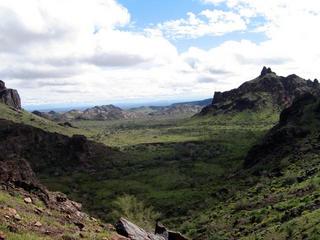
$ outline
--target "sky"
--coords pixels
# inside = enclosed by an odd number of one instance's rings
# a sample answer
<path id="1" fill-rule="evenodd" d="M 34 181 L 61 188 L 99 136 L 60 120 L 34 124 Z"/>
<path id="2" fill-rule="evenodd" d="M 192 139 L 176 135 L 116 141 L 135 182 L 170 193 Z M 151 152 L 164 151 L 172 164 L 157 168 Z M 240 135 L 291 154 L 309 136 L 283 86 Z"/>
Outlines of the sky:
<path id="1" fill-rule="evenodd" d="M 145 0 L 0 0 L 0 79 L 4 80 L 8 87 L 18 89 L 23 101 L 23 106 L 62 106 L 88 104 L 106 104 L 114 102 L 138 102 L 175 101 L 210 98 L 215 91 L 224 91 L 237 87 L 242 83 L 258 76 L 263 66 L 268 66 L 280 75 L 297 74 L 307 79 L 319 78 L 320 54 L 320 1 L 312 0 Z"/>

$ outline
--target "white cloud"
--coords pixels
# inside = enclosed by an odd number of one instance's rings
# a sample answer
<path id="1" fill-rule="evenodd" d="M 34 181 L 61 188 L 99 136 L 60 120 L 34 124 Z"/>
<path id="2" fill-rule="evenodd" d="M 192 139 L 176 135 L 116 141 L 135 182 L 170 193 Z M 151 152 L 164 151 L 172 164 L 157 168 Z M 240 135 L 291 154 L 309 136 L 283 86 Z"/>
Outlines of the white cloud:
<path id="1" fill-rule="evenodd" d="M 214 10 L 210 10 L 208 9 L 201 12 L 197 15 L 191 12 L 187 13 L 188 17 L 185 19 L 181 19 L 168 21 L 158 25 L 158 28 L 164 32 L 168 37 L 173 38 L 197 38 L 209 35 L 214 36 L 219 36 L 228 33 L 236 31 L 241 31 L 247 28 L 245 20 L 241 16 L 230 11 Z"/>
<path id="2" fill-rule="evenodd" d="M 84 102 L 106 101 L 117 99 L 145 98 L 154 99 L 170 96 L 182 97 L 207 96 L 218 90 L 227 90 L 257 76 L 263 65 L 269 65 L 278 73 L 284 75 L 295 73 L 307 78 L 316 78 L 319 73 L 320 55 L 318 26 L 320 22 L 320 2 L 311 0 L 204 0 L 216 4 L 198 14 L 189 13 L 187 18 L 159 23 L 158 28 L 146 29 L 140 33 L 123 29 L 131 24 L 131 17 L 129 11 L 113 0 L 30 0 L 26 1 L 14 0 L 0 0 L 0 78 L 6 81 L 8 86 L 18 88 L 25 104 Z M 178 53 L 177 48 L 166 38 L 196 38 L 208 35 L 213 37 L 236 31 L 250 32 L 249 24 L 258 26 L 253 30 L 258 31 L 267 36 L 265 41 L 257 43 L 252 40 L 227 41 L 208 50 L 192 47 L 184 53 Z M 217 5 L 223 3 L 230 8 L 223 11 L 215 9 Z"/>
<path id="3" fill-rule="evenodd" d="M 125 26 L 130 23 L 130 15 L 126 9 L 113 0 L 69 0 L 65 1 L 51 0 L 32 0 L 28 1 L 10 0 L 2 0 L 0 4 L 0 77 L 7 81 L 9 86 L 18 88 L 26 104 L 34 103 L 85 102 L 106 101 L 117 98 L 149 97 L 170 94 L 174 95 L 176 91 L 165 87 L 178 78 L 176 74 L 184 64 L 179 58 L 176 48 L 157 31 L 150 29 L 143 32 L 132 32 L 124 30 L 119 30 L 119 26 Z"/>

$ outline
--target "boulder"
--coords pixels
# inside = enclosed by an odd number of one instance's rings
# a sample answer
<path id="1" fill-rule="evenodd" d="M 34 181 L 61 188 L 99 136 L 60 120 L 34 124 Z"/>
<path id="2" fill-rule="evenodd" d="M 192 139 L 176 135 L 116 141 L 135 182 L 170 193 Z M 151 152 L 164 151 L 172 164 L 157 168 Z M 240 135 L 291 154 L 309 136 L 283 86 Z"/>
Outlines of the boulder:
<path id="1" fill-rule="evenodd" d="M 25 199 L 24 197 L 24 202 L 28 204 L 31 204 L 32 203 L 32 199 L 30 197 L 26 197 Z"/>
<path id="2" fill-rule="evenodd" d="M 181 233 L 169 230 L 163 225 L 159 222 L 156 223 L 155 234 L 162 236 L 167 240 L 188 240 L 188 238 L 187 238 L 181 234 Z"/>
<path id="3" fill-rule="evenodd" d="M 127 220 L 123 218 L 121 218 L 116 225 L 116 230 L 118 233 L 119 234 L 128 238 L 132 240 L 167 240 L 167 239 L 159 235 L 158 235 L 151 233 L 148 232 L 134 224 Z"/>
<path id="4" fill-rule="evenodd" d="M 135 240 L 188 240 L 188 238 L 184 237 L 181 233 L 169 230 L 165 227 L 159 222 L 156 223 L 155 233 L 152 233 L 148 232 L 127 220 L 123 218 L 121 218 L 116 225 L 116 229 L 118 233 L 119 234 L 128 238 L 128 239 Z"/>

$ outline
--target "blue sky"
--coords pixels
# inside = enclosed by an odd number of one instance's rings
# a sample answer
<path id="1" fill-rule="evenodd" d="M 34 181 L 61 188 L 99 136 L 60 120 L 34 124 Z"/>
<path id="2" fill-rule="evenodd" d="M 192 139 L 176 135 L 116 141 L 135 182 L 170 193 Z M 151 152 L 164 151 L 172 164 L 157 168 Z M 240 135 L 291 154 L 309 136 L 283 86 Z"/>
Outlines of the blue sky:
<path id="1" fill-rule="evenodd" d="M 224 11 L 228 11 L 226 4 L 212 5 L 203 3 L 201 0 L 119 0 L 119 3 L 128 9 L 131 15 L 133 21 L 132 26 L 126 28 L 136 31 L 142 30 L 148 27 L 156 25 L 159 23 L 174 19 L 185 18 L 188 12 L 200 13 L 202 11 L 209 9 L 215 9 Z M 264 33 L 260 33 L 250 32 L 255 25 L 264 23 L 265 21 L 263 17 L 255 19 L 250 25 L 249 30 L 244 32 L 242 31 L 229 33 L 222 36 L 206 36 L 194 39 L 169 39 L 177 48 L 181 53 L 192 47 L 199 47 L 203 49 L 209 49 L 217 46 L 228 40 L 236 40 L 248 39 L 257 43 L 264 41 L 266 37 Z"/>
<path id="2" fill-rule="evenodd" d="M 288 75 L 294 73 L 308 79 L 319 78 L 320 52 L 319 43 L 320 1 L 310 0 L 130 0 L 27 0 L 0 0 L 0 21 L 6 24 L 0 24 L 0 76 L 6 83 L 8 87 L 18 89 L 24 106 L 70 106 L 121 103 L 180 101 L 209 98 L 217 91 L 226 91 L 258 76 L 263 66 L 269 66 L 280 75 Z"/>
<path id="3" fill-rule="evenodd" d="M 181 18 L 185 17 L 186 13 L 191 11 L 194 12 L 199 12 L 202 10 L 206 9 L 206 6 L 202 4 L 197 0 L 136 0 L 120 0 L 119 2 L 128 9 L 132 16 L 132 20 L 136 23 L 137 26 L 144 28 L 150 24 L 154 24 L 172 19 Z"/>

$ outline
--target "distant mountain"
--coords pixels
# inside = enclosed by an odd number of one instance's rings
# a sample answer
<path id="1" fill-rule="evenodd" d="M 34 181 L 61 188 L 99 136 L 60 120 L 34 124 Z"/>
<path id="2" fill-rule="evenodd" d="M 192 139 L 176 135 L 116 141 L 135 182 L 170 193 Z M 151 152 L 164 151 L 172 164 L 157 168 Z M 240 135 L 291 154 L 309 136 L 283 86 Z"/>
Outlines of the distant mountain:
<path id="1" fill-rule="evenodd" d="M 33 114 L 37 115 L 41 117 L 55 121 L 61 122 L 65 121 L 82 120 L 91 120 L 102 121 L 111 120 L 132 119 L 136 119 L 158 117 L 189 117 L 200 112 L 202 108 L 211 102 L 210 98 L 205 100 L 190 102 L 177 103 L 167 106 L 144 106 L 136 108 L 132 108 L 127 110 L 122 109 L 113 105 L 109 105 L 97 106 L 83 110 L 72 110 L 64 113 L 60 113 L 53 111 L 47 112 L 33 111 Z"/>
<path id="2" fill-rule="evenodd" d="M 101 106 L 97 106 L 83 110 L 84 111 L 78 110 L 71 110 L 67 112 L 61 113 L 60 113 L 53 111 L 47 112 L 33 111 L 33 114 L 55 121 L 62 122 L 62 121 L 85 120 L 96 120 L 100 121 L 105 120 L 115 120 L 122 119 L 135 118 L 138 116 L 135 113 L 126 111 L 120 108 L 113 105 L 105 105 Z"/>
<path id="3" fill-rule="evenodd" d="M 212 99 L 210 98 L 211 99 L 207 99 L 196 101 L 187 102 L 175 103 L 169 106 L 183 105 L 187 105 L 202 106 L 206 106 L 212 103 Z"/>
<path id="4" fill-rule="evenodd" d="M 294 74 L 286 77 L 279 76 L 269 68 L 264 67 L 260 75 L 255 79 L 244 83 L 239 88 L 224 92 L 216 92 L 212 103 L 204 108 L 199 115 L 214 115 L 218 114 L 239 112 L 248 110 L 255 111 L 271 108 L 278 112 L 291 105 L 295 98 L 307 93 L 311 93 L 319 95 L 320 91 L 320 85 L 318 80 L 310 81 L 312 80 L 306 80 Z"/>

